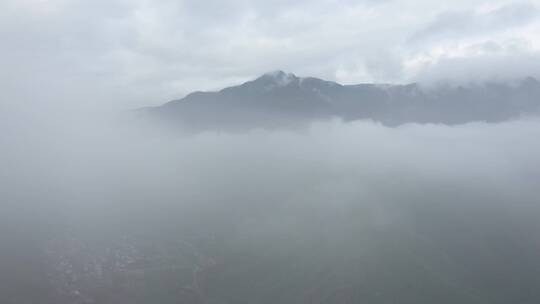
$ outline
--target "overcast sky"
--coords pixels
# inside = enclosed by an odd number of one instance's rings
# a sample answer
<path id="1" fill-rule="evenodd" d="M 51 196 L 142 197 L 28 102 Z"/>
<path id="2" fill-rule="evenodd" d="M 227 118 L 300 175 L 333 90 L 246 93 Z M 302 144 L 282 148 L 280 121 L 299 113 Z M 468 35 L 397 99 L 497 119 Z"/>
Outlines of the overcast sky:
<path id="1" fill-rule="evenodd" d="M 315 76 L 344 83 L 432 81 L 445 78 L 462 81 L 540 75 L 540 1 L 455 0 L 451 1 L 416 0 L 341 0 L 274 0 L 161 0 L 2 0 L 0 4 L 0 80 L 2 91 L 2 108 L 52 106 L 91 109 L 126 109 L 159 104 L 195 90 L 211 90 L 248 80 L 268 71 L 280 69 L 302 76 Z"/>

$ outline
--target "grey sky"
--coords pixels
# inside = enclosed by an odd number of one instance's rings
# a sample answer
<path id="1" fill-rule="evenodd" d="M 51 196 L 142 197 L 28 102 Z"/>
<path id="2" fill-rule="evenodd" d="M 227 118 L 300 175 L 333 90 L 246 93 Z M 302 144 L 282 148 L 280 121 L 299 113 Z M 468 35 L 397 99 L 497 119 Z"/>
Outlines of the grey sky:
<path id="1" fill-rule="evenodd" d="M 344 83 L 429 81 L 444 78 L 469 81 L 472 74 L 475 78 L 540 76 L 538 65 L 531 64 L 540 54 L 540 1 L 500 1 L 464 0 L 449 1 L 407 0 L 370 1 L 332 0 L 301 1 L 191 0 L 180 1 L 118 0 L 5 0 L 0 3 L 0 57 L 2 92 L 2 108 L 50 106 L 90 109 L 126 109 L 162 103 L 195 90 L 215 89 L 250 79 L 270 70 L 281 69 L 301 75 L 315 76 Z"/>

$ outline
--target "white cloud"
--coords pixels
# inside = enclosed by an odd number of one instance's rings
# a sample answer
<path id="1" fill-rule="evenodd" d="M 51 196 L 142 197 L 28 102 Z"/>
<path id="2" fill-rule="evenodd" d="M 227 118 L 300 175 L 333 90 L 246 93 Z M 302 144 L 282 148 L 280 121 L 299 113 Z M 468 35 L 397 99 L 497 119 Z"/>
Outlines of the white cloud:
<path id="1" fill-rule="evenodd" d="M 508 31 L 528 24 L 536 20 L 540 13 L 538 7 L 529 2 L 521 2 L 517 3 L 513 3 L 493 8 L 480 7 L 475 10 L 470 9 L 446 11 L 440 14 L 426 27 L 414 33 L 410 39 L 411 44 L 427 40 L 453 40 L 473 36 L 478 36 L 483 37 L 487 34 L 496 33 L 502 31 Z"/>

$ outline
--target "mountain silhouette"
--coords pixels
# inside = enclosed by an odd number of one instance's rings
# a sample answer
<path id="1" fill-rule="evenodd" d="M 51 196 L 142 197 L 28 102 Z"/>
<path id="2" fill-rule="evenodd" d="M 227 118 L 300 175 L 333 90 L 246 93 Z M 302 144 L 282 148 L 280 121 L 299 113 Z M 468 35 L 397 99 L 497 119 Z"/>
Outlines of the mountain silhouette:
<path id="1" fill-rule="evenodd" d="M 271 127 L 285 127 L 304 124 L 315 121 L 337 118 L 347 121 L 360 120 L 372 120 L 388 126 L 396 126 L 407 123 L 434 123 L 452 125 L 477 121 L 492 122 L 499 122 L 517 118 L 526 115 L 537 115 L 540 111 L 540 82 L 530 77 L 513 83 L 487 82 L 480 85 L 457 86 L 447 85 L 425 88 L 415 83 L 403 85 L 381 84 L 369 84 L 345 85 L 312 77 L 301 77 L 281 71 L 274 71 L 240 85 L 226 88 L 215 92 L 194 92 L 181 99 L 168 102 L 161 106 L 143 109 L 153 118 L 190 128 L 201 129 Z"/>

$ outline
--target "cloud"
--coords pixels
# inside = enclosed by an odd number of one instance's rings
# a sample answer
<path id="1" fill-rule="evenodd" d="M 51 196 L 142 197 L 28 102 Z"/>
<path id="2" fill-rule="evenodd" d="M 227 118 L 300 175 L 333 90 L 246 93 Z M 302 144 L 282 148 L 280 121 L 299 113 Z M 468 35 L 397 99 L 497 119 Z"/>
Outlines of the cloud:
<path id="1" fill-rule="evenodd" d="M 3 93 L 0 102 L 0 232 L 1 243 L 0 268 L 11 270 L 0 273 L 0 294 L 14 286 L 14 296 L 20 296 L 20 283 L 30 276 L 38 287 L 46 280 L 34 275 L 43 243 L 73 234 L 90 243 L 127 235 L 142 236 L 144 242 L 204 237 L 218 240 L 217 247 L 235 256 L 280 257 L 298 253 L 302 261 L 342 261 L 341 269 L 351 269 L 350 265 L 377 265 L 376 280 L 353 279 L 371 284 L 362 290 L 387 290 L 388 286 L 401 287 L 402 278 L 412 274 L 391 272 L 397 269 L 409 269 L 410 259 L 384 273 L 379 266 L 409 255 L 422 257 L 415 270 L 427 269 L 424 257 L 442 256 L 429 266 L 439 267 L 448 257 L 492 257 L 500 251 L 505 258 L 487 265 L 504 273 L 509 248 L 528 248 L 538 240 L 539 123 L 534 119 L 495 124 L 474 123 L 457 127 L 413 124 L 390 129 L 370 122 L 324 122 L 299 132 L 255 130 L 238 134 L 211 132 L 188 136 L 138 128 L 106 113 L 159 104 L 196 90 L 211 90 L 245 81 L 270 70 L 283 69 L 304 76 L 316 76 L 345 83 L 422 81 L 427 83 L 443 79 L 465 82 L 540 75 L 538 6 L 532 2 L 490 1 L 489 7 L 484 0 L 317 1 L 117 0 L 5 0 L 0 2 L 0 81 Z M 513 265 L 529 266 L 518 252 Z M 464 273 L 477 275 L 482 270 L 461 268 Z M 466 275 L 449 278 L 448 282 L 461 282 Z M 518 299 L 522 291 L 500 301 Z M 488 254 L 475 250 L 485 244 Z M 23 278 L 13 284 L 14 273 Z M 458 258 L 454 265 L 468 265 Z"/>
<path id="2" fill-rule="evenodd" d="M 540 178 L 539 145 L 540 121 L 531 119 L 497 124 L 476 123 L 452 127 L 437 125 L 406 125 L 391 129 L 371 122 L 346 123 L 335 121 L 315 124 L 306 130 L 255 130 L 243 133 L 206 132 L 193 136 L 135 127 L 132 122 L 123 124 L 98 117 L 71 116 L 69 123 L 62 114 L 42 113 L 28 117 L 11 117 L 9 121 L 1 120 L 0 224 L 3 249 L 0 253 L 0 266 L 7 271 L 0 273 L 3 284 L 1 298 L 16 296 L 24 302 L 66 295 L 47 285 L 62 283 L 70 290 L 79 290 L 90 298 L 97 298 L 107 290 L 100 267 L 115 275 L 124 271 L 122 265 L 108 264 L 112 251 L 116 257 L 125 252 L 108 250 L 127 243 L 127 259 L 151 264 L 155 262 L 179 263 L 191 271 L 185 241 L 224 265 L 218 270 L 214 288 L 233 290 L 231 282 L 245 288 L 246 276 L 230 274 L 226 269 L 247 270 L 249 279 L 272 277 L 298 284 L 320 284 L 322 271 L 336 271 L 340 276 L 339 284 L 353 284 L 362 278 L 362 289 L 385 288 L 388 299 L 402 293 L 402 277 L 428 278 L 444 276 L 443 281 L 461 282 L 470 273 L 491 279 L 492 269 L 534 276 L 527 253 L 534 255 L 538 238 L 538 182 Z M 65 276 L 70 261 L 77 265 L 88 260 L 96 269 L 98 281 L 93 282 L 93 268 L 75 267 Z M 132 253 L 140 251 L 165 255 L 168 259 L 141 259 Z M 378 264 L 375 272 L 349 267 L 360 262 L 364 265 Z M 503 288 L 493 288 L 502 296 L 514 299 L 516 294 Z M 301 270 L 303 275 L 284 278 L 283 266 L 294 274 Z M 424 295 L 425 285 L 412 288 L 416 297 Z M 465 280 L 463 286 L 484 291 L 471 280 Z M 461 263 L 480 260 L 487 255 L 490 261 L 471 265 Z M 19 294 L 23 286 L 33 286 L 33 292 Z M 453 284 L 436 286 L 445 290 L 456 290 Z M 509 267 L 504 263 L 510 255 L 516 262 Z"/>
<path id="3" fill-rule="evenodd" d="M 538 64 L 540 57 L 539 53 L 533 54 L 514 55 L 506 54 L 494 54 L 477 56 L 440 58 L 433 64 L 429 64 L 419 70 L 416 76 L 416 80 L 427 85 L 450 81 L 453 84 L 467 85 L 470 84 L 481 84 L 486 81 L 513 81 L 526 78 L 530 76 L 540 79 L 540 64 Z"/>
<path id="4" fill-rule="evenodd" d="M 516 27 L 521 27 L 531 22 L 536 20 L 540 12 L 537 6 L 532 3 L 526 2 L 517 2 L 490 9 L 471 11 L 472 10 L 448 11 L 440 14 L 429 24 L 424 28 L 412 34 L 409 41 L 412 43 L 429 40 L 450 40 L 489 34 L 494 32 L 510 30 Z"/>
<path id="5" fill-rule="evenodd" d="M 322 204 L 321 208 L 336 207 L 332 204 L 374 204 L 406 201 L 425 190 L 430 196 L 444 195 L 439 186 L 450 185 L 487 195 L 495 191 L 500 198 L 509 198 L 521 191 L 518 200 L 529 201 L 536 193 L 535 180 L 540 177 L 537 155 L 540 147 L 533 139 L 540 135 L 539 121 L 532 119 L 497 124 L 473 123 L 457 126 L 407 124 L 393 129 L 371 122 L 356 122 L 346 123 L 338 121 L 316 123 L 306 130 L 256 130 L 240 133 L 207 132 L 188 136 L 157 130 L 140 129 L 104 119 L 73 117 L 71 121 L 41 114 L 31 120 L 22 118 L 4 121 L 1 142 L 5 152 L 0 159 L 3 170 L 2 181 L 5 186 L 1 195 L 22 200 L 32 205 L 42 200 L 55 200 L 69 210 L 77 212 L 77 206 L 128 208 L 125 204 L 139 203 L 166 208 L 206 204 L 263 204 L 266 208 L 280 204 Z M 10 134 L 8 130 L 18 130 L 16 134 Z M 454 152 L 447 153 L 450 146 Z"/>

